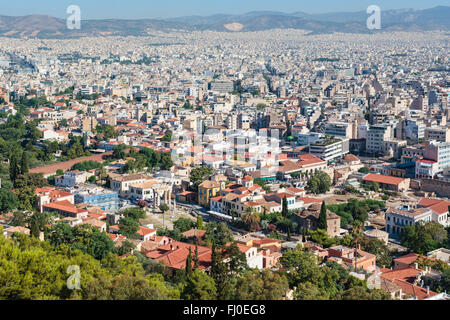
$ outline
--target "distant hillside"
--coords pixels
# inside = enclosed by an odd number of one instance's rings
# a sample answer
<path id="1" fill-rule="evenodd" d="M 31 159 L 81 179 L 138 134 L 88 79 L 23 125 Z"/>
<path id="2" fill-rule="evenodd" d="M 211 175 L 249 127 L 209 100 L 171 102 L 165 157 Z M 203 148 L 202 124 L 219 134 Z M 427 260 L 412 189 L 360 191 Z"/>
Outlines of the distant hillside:
<path id="1" fill-rule="evenodd" d="M 302 12 L 288 13 L 269 11 L 256 11 L 238 15 L 232 15 L 220 14 L 208 16 L 189 16 L 159 20 L 155 19 L 126 20 L 122 19 L 82 20 L 80 31 L 66 29 L 66 20 L 43 15 L 34 15 L 18 17 L 0 16 L 0 36 L 21 37 L 60 38 L 99 35 L 147 35 L 149 30 L 159 30 L 163 31 L 178 30 L 192 31 L 196 30 L 235 31 L 256 31 L 273 29 L 277 28 L 282 29 L 290 28 L 307 30 L 313 33 L 331 33 L 335 32 L 354 33 L 361 33 L 393 31 L 407 31 L 450 30 L 450 6 L 440 6 L 431 9 L 419 10 L 407 9 L 382 11 L 382 29 L 378 31 L 371 31 L 366 28 L 366 22 L 368 15 L 365 11 L 353 12 L 343 12 L 320 14 L 310 14 Z"/>

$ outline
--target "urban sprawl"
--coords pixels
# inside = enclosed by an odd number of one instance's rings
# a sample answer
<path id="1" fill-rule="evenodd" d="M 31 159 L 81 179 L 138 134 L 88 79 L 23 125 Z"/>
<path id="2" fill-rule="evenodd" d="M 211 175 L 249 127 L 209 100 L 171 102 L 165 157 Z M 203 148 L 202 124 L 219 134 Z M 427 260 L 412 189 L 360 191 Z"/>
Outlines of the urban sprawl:
<path id="1" fill-rule="evenodd" d="M 449 34 L 445 32 L 309 35 L 300 30 L 272 30 L 240 33 L 202 32 L 154 32 L 149 37 L 85 37 L 77 39 L 34 39 L 0 37 L 0 299 L 212 299 L 449 300 L 450 283 L 450 119 Z"/>

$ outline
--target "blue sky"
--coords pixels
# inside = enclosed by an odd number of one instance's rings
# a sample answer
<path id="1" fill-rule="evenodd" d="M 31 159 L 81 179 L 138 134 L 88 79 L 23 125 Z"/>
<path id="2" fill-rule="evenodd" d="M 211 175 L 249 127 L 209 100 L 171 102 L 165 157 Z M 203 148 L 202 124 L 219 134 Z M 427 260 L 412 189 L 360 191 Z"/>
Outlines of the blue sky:
<path id="1" fill-rule="evenodd" d="M 450 5 L 450 1 L 431 0 L 323 0 L 231 0 L 110 0 L 0 0 L 0 15 L 7 15 L 14 16 L 32 14 L 46 14 L 62 18 L 67 17 L 66 8 L 73 3 L 81 8 L 82 19 L 113 18 L 158 18 L 175 17 L 189 15 L 208 15 L 218 13 L 224 13 L 237 14 L 251 11 L 268 10 L 287 12 L 303 11 L 309 13 L 316 13 L 365 10 L 370 4 L 378 5 L 382 9 L 392 9 L 409 8 L 420 9 L 429 8 L 440 5 Z"/>

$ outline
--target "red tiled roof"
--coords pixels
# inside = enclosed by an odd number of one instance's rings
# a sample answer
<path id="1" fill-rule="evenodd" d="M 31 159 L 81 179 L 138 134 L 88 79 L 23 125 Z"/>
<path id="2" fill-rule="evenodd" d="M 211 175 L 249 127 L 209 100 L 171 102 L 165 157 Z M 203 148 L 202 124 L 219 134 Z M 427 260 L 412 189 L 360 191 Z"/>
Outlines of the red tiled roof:
<path id="1" fill-rule="evenodd" d="M 426 289 L 413 284 L 401 279 L 395 279 L 391 281 L 400 287 L 401 287 L 403 293 L 405 293 L 411 296 L 416 297 L 420 300 L 431 297 L 438 294 L 430 290 L 428 294 Z"/>
<path id="2" fill-rule="evenodd" d="M 189 253 L 189 247 L 191 250 L 191 255 L 193 256 L 195 252 L 195 245 L 185 243 L 176 241 L 173 241 L 172 243 L 161 246 L 147 253 L 146 256 L 150 258 L 155 260 L 164 262 L 169 268 L 178 269 L 184 269 L 186 264 L 186 260 Z M 205 269 L 211 265 L 211 256 L 212 252 L 210 248 L 202 246 L 197 246 L 199 262 L 199 269 Z"/>
<path id="3" fill-rule="evenodd" d="M 43 208 L 47 208 L 65 212 L 76 215 L 79 213 L 87 212 L 86 210 L 77 208 L 70 202 L 68 200 L 64 200 L 62 201 L 58 201 L 43 205 Z"/>
<path id="4" fill-rule="evenodd" d="M 416 261 L 419 256 L 419 254 L 414 253 L 410 253 L 408 254 L 407 254 L 398 258 L 394 259 L 395 262 L 403 263 L 409 265 Z"/>
<path id="5" fill-rule="evenodd" d="M 397 185 L 404 181 L 406 179 L 395 177 L 382 175 L 380 174 L 368 174 L 367 176 L 362 179 L 365 181 L 374 182 L 392 185 Z"/>
<path id="6" fill-rule="evenodd" d="M 385 272 L 381 274 L 382 277 L 388 280 L 401 279 L 399 280 L 407 281 L 411 283 L 413 283 L 417 276 L 421 271 L 420 269 L 416 269 L 408 266 L 408 267 L 392 270 Z"/>
<path id="7" fill-rule="evenodd" d="M 419 201 L 418 205 L 423 207 L 428 208 L 438 214 L 443 214 L 448 213 L 450 204 L 450 202 L 444 200 L 423 198 Z"/>
<path id="8" fill-rule="evenodd" d="M 304 203 L 305 204 L 316 203 L 320 203 L 324 202 L 320 199 L 309 197 L 298 197 L 297 199 L 303 201 Z"/>

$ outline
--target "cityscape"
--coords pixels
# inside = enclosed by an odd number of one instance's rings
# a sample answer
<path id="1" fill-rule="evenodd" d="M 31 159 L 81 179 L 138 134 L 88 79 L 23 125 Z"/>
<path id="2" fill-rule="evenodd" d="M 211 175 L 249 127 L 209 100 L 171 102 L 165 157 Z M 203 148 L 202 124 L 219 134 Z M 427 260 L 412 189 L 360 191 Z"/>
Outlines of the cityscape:
<path id="1" fill-rule="evenodd" d="M 0 300 L 444 300 L 450 300 L 450 36 L 450 7 L 380 11 L 376 5 L 370 10 L 321 14 L 266 12 L 125 21 L 83 20 L 83 7 L 73 6 L 65 19 L 42 15 L 0 16 Z M 261 315 L 266 311 L 262 304 L 250 312 Z M 185 314 L 202 314 L 190 305 Z M 203 309 L 213 318 L 218 309 Z"/>

